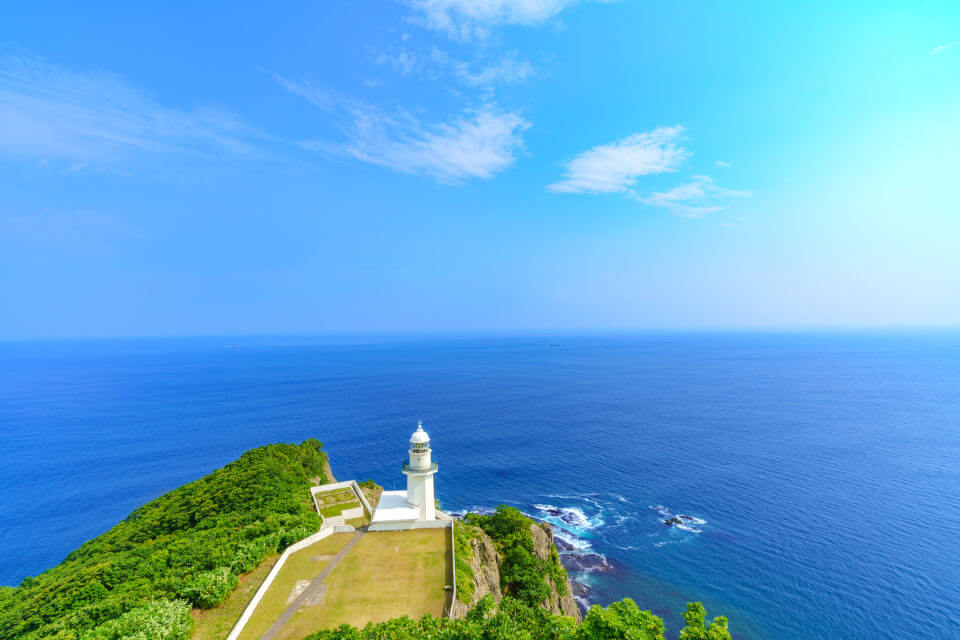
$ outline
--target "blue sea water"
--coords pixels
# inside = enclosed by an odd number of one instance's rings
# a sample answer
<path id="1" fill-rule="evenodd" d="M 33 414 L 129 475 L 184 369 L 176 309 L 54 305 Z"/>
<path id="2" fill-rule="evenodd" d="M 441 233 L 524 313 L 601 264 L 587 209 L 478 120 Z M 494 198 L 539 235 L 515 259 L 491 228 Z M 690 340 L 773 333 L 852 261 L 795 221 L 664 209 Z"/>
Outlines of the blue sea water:
<path id="1" fill-rule="evenodd" d="M 137 506 L 234 459 L 246 449 L 270 442 L 321 438 L 339 477 L 372 478 L 390 488 L 405 486 L 399 465 L 417 418 L 424 419 L 438 461 L 437 494 L 447 511 L 511 504 L 558 525 L 572 574 L 589 589 L 587 601 L 602 604 L 627 596 L 666 618 L 669 636 L 677 636 L 685 601 L 701 600 L 711 614 L 726 615 L 737 639 L 799 639 L 960 638 L 960 333 L 673 334 L 486 337 L 458 339 L 216 339 L 18 343 L 0 345 L 0 584 L 14 584 L 55 564 L 80 543 L 101 533 Z M 661 522 L 673 514 L 689 515 L 682 528 Z"/>

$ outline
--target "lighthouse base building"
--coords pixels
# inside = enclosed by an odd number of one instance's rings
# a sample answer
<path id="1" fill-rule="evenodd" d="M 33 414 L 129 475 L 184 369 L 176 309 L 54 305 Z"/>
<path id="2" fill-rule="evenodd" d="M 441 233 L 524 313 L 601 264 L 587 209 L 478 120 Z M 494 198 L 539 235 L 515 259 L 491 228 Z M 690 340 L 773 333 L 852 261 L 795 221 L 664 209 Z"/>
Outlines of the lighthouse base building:
<path id="1" fill-rule="evenodd" d="M 407 489 L 403 491 L 384 491 L 381 495 L 378 505 L 374 511 L 369 530 L 377 531 L 435 527 L 440 528 L 449 526 L 450 516 L 437 509 L 434 487 L 434 476 L 438 469 L 437 463 L 433 461 L 429 437 L 418 421 L 417 429 L 410 438 L 408 456 L 402 463 L 402 472 L 407 478 Z"/>

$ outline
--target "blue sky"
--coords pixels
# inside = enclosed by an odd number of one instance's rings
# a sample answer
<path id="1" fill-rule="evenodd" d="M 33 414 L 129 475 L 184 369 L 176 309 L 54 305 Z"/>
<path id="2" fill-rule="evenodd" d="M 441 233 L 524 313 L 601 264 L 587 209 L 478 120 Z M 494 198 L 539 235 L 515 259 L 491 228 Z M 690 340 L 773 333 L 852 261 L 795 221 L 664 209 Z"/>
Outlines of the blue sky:
<path id="1" fill-rule="evenodd" d="M 284 3 L 6 3 L 0 14 L 0 339 L 203 334 L 529 330 L 955 326 L 960 322 L 960 9 L 956 2 L 596 2 L 564 0 L 417 0 L 392 2 Z"/>

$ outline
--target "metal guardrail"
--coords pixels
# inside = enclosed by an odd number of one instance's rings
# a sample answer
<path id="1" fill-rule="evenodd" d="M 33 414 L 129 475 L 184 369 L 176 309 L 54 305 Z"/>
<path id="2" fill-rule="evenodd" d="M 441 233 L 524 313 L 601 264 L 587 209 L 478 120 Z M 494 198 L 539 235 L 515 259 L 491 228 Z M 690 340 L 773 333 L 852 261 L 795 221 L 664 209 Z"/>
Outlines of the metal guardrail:
<path id="1" fill-rule="evenodd" d="M 454 528 L 456 520 L 451 518 L 450 528 L 451 544 L 452 589 L 450 592 L 451 596 L 449 608 L 448 606 L 445 612 L 448 619 L 452 618 L 453 609 L 457 600 L 456 577 L 456 554 Z"/>
<path id="2" fill-rule="evenodd" d="M 402 469 L 403 473 L 421 473 L 436 472 L 438 468 L 438 462 L 433 462 L 427 469 L 418 469 L 411 467 L 408 461 L 404 459 Z"/>

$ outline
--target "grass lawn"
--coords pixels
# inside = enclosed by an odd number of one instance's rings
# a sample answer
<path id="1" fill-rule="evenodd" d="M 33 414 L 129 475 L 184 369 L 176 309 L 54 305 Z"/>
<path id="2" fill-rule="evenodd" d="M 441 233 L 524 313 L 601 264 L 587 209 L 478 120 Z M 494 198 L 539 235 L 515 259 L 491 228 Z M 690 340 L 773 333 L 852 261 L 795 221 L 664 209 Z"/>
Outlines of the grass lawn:
<path id="1" fill-rule="evenodd" d="M 352 489 L 341 489 L 328 492 L 321 492 L 316 494 L 317 500 L 322 504 L 332 504 L 343 501 L 355 500 L 356 497 Z"/>
<path id="2" fill-rule="evenodd" d="M 319 574 L 330 560 L 354 534 L 347 533 L 343 534 L 334 534 L 312 545 L 293 554 L 289 557 L 239 636 L 239 640 L 254 640 L 260 637 L 287 606 L 287 601 L 298 580 L 311 580 Z"/>
<path id="3" fill-rule="evenodd" d="M 358 501 L 355 500 L 351 502 L 345 502 L 327 506 L 321 507 L 320 512 L 321 515 L 326 518 L 331 517 L 338 516 L 345 510 L 362 506 Z"/>
<path id="4" fill-rule="evenodd" d="M 259 587 L 280 555 L 274 554 L 265 559 L 259 566 L 249 573 L 240 576 L 237 588 L 222 602 L 215 608 L 208 610 L 194 609 L 192 613 L 194 618 L 194 626 L 191 636 L 191 640 L 224 640 Z"/>
<path id="5" fill-rule="evenodd" d="M 403 615 L 416 619 L 426 613 L 441 617 L 446 595 L 444 589 L 449 573 L 449 532 L 445 529 L 422 529 L 394 532 L 371 532 L 364 535 L 324 582 L 328 590 L 319 605 L 303 607 L 277 635 L 275 640 L 299 640 L 312 632 L 346 623 L 362 628 L 366 623 L 383 621 Z"/>

